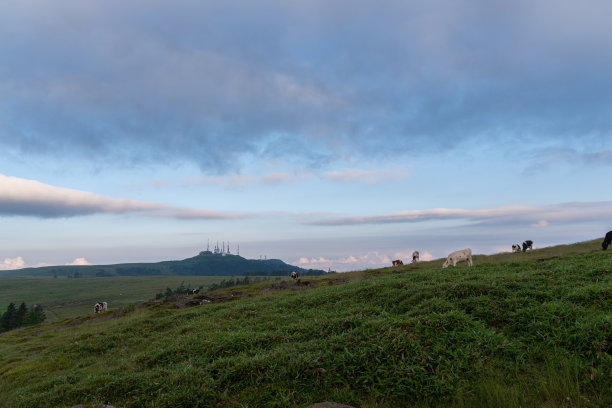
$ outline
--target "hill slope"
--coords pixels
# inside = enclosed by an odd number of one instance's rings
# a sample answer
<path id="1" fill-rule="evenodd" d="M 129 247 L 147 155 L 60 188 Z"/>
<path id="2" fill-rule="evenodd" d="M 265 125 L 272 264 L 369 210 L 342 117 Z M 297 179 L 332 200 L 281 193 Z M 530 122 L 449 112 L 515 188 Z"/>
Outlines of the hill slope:
<path id="1" fill-rule="evenodd" d="M 442 406 L 469 407 L 488 406 L 607 407 L 612 406 L 612 252 L 586 250 L 574 255 L 555 254 L 536 261 L 525 257 L 496 263 L 490 257 L 470 268 L 428 269 L 387 269 L 346 274 L 334 274 L 293 283 L 267 283 L 208 295 L 212 303 L 185 309 L 174 308 L 183 301 L 133 306 L 95 316 L 18 330 L 0 335 L 0 407 L 69 407 L 78 403 L 97 404 L 107 400 L 120 407 L 304 407 L 318 401 L 335 401 L 359 407 Z"/>
<path id="2" fill-rule="evenodd" d="M 117 276 L 148 276 L 163 275 L 204 276 L 231 276 L 256 275 L 260 276 L 273 275 L 287 275 L 292 271 L 297 271 L 302 275 L 319 275 L 326 272 L 319 270 L 308 270 L 288 264 L 278 259 L 250 260 L 237 255 L 228 255 L 201 254 L 194 257 L 176 261 L 166 261 L 155 263 L 133 263 L 110 265 L 64 266 L 54 266 L 31 268 L 0 272 L 1 276 L 23 276 L 38 277 L 65 276 L 94 277 Z"/>

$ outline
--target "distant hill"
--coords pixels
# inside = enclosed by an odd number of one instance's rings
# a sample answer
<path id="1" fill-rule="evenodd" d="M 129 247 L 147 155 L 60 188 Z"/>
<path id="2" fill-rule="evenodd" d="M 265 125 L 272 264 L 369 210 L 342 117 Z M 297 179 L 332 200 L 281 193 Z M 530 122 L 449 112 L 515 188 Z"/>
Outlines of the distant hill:
<path id="1" fill-rule="evenodd" d="M 208 252 L 203 252 L 194 257 L 175 261 L 166 261 L 155 263 L 130 263 L 110 265 L 64 266 L 52 266 L 6 271 L 0 272 L 0 276 L 69 277 L 73 278 L 78 277 L 134 276 L 170 275 L 217 276 L 242 276 L 247 275 L 256 276 L 282 276 L 287 275 L 292 271 L 296 271 L 303 276 L 310 276 L 326 274 L 324 270 L 308 270 L 288 264 L 278 259 L 254 260 L 246 259 L 237 255 L 223 254 L 215 254 Z"/>

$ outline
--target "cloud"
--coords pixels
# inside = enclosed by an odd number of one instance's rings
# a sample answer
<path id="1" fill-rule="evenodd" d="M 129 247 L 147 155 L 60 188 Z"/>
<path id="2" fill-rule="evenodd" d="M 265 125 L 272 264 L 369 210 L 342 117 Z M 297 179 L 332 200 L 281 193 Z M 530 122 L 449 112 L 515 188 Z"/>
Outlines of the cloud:
<path id="1" fill-rule="evenodd" d="M 337 182 L 356 182 L 368 184 L 377 184 L 398 181 L 406 177 L 406 170 L 399 167 L 392 169 L 382 169 L 366 170 L 355 168 L 349 168 L 338 171 L 332 171 L 321 174 L 321 179 Z"/>
<path id="2" fill-rule="evenodd" d="M 371 267 L 378 267 L 391 264 L 391 258 L 387 255 L 375 251 L 359 255 L 349 255 L 344 257 L 338 258 L 312 257 L 300 257 L 295 263 L 302 268 L 311 269 L 326 269 L 331 268 L 332 270 L 339 269 L 345 271 L 347 270 Z"/>
<path id="3" fill-rule="evenodd" d="M 157 179 L 153 181 L 154 186 L 183 185 L 198 185 L 217 186 L 230 190 L 239 190 L 252 185 L 274 187 L 317 179 L 339 183 L 354 183 L 377 184 L 399 181 L 407 177 L 408 171 L 403 167 L 397 166 L 391 169 L 371 169 L 347 168 L 336 171 L 330 171 L 319 173 L 302 169 L 292 172 L 274 172 L 257 175 L 246 174 L 242 173 L 210 176 L 206 175 L 181 179 L 177 182 Z"/>
<path id="4" fill-rule="evenodd" d="M 569 1 L 457 2 L 449 0 L 375 3 L 365 0 L 290 2 L 271 0 L 254 3 L 238 0 L 198 2 L 179 0 L 171 4 L 157 0 L 122 3 L 116 0 L 93 3 L 67 1 L 51 6 L 44 0 L 0 3 L 0 94 L 0 147 L 14 155 L 24 154 L 105 163 L 117 167 L 144 163 L 169 164 L 179 161 L 197 164 L 207 174 L 228 174 L 241 168 L 247 162 L 281 158 L 292 164 L 316 168 L 363 158 L 379 159 L 461 148 L 466 141 L 492 145 L 509 137 L 560 146 L 575 142 L 576 134 L 606 152 L 612 124 L 611 110 L 612 28 L 605 18 L 612 13 L 612 6 L 605 0 L 582 3 Z"/>
<path id="5" fill-rule="evenodd" d="M 176 208 L 168 207 L 164 211 L 152 214 L 152 216 L 177 219 L 223 219 L 227 220 L 236 219 L 241 219 L 256 216 L 255 214 L 248 214 L 240 212 L 227 212 L 213 211 L 202 209 L 193 209 L 174 207 Z"/>
<path id="6" fill-rule="evenodd" d="M 612 218 L 612 201 L 587 203 L 576 202 L 547 206 L 527 206 L 521 205 L 494 207 L 477 209 L 436 208 L 425 210 L 412 210 L 382 215 L 327 218 L 309 223 L 309 225 L 330 226 L 371 224 L 408 223 L 438 220 L 463 220 L 475 222 L 502 223 L 514 223 L 518 222 L 527 223 L 534 227 L 546 227 L 550 221 L 567 223 Z"/>
<path id="7" fill-rule="evenodd" d="M 119 214 L 132 212 L 151 211 L 165 209 L 161 205 L 133 200 L 108 198 L 88 192 L 52 186 L 37 181 L 7 176 L 0 174 L 0 215 L 20 215 L 35 216 L 44 218 L 63 217 L 101 213 L 110 213 Z"/>
<path id="8" fill-rule="evenodd" d="M 301 257 L 293 263 L 303 268 L 343 271 L 356 270 L 368 268 L 377 268 L 391 266 L 392 260 L 399 259 L 406 264 L 411 262 L 413 250 L 394 252 L 391 256 L 377 251 L 370 251 L 360 255 L 348 255 L 341 257 L 334 258 L 318 257 Z M 429 261 L 434 259 L 433 255 L 428 251 L 420 251 L 420 261 Z"/>
<path id="9" fill-rule="evenodd" d="M 183 219 L 234 219 L 250 217 L 255 215 L 246 213 L 213 211 L 204 209 L 193 209 L 127 199 L 119 199 L 106 197 L 83 191 L 52 186 L 37 181 L 7 176 L 0 174 L 0 215 L 15 216 L 29 216 L 45 218 L 71 217 L 98 214 L 122 214 L 133 213 L 155 217 Z"/>
<path id="10" fill-rule="evenodd" d="M 433 255 L 428 251 L 423 251 L 420 255 L 420 260 L 423 261 L 430 261 L 435 259 Z"/>
<path id="11" fill-rule="evenodd" d="M 231 190 L 241 189 L 249 185 L 256 185 L 277 186 L 295 182 L 306 177 L 304 174 L 293 174 L 281 172 L 275 172 L 256 176 L 244 174 L 221 175 L 213 176 L 201 176 L 182 179 L 179 183 L 183 185 L 212 185 Z M 155 180 L 158 185 L 170 184 L 170 181 L 165 181 Z"/>
<path id="12" fill-rule="evenodd" d="M 76 258 L 76 259 L 70 263 L 65 264 L 67 265 L 72 266 L 81 265 L 79 266 L 87 265 L 91 265 L 91 263 L 87 261 L 84 257 Z"/>
<path id="13" fill-rule="evenodd" d="M 0 262 L 0 270 L 11 270 L 23 268 L 25 267 L 25 263 L 21 256 L 14 258 L 5 258 L 4 261 Z"/>
<path id="14" fill-rule="evenodd" d="M 582 157 L 583 162 L 587 164 L 598 164 L 608 166 L 612 166 L 612 150 L 603 150 L 595 152 L 583 154 Z"/>

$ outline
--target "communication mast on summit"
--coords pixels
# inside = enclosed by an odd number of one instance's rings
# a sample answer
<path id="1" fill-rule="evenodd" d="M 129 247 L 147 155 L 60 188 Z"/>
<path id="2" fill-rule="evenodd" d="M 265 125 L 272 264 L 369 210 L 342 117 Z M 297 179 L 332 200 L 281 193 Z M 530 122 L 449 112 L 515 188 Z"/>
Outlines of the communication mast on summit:
<path id="1" fill-rule="evenodd" d="M 212 252 L 210 248 L 210 239 L 208 239 L 206 251 L 201 251 L 199 255 L 220 255 L 222 256 L 231 255 L 230 242 L 221 241 L 223 242 L 220 248 L 218 240 L 216 244 L 212 250 Z M 239 250 L 239 244 L 237 247 L 237 255 L 240 255 Z"/>

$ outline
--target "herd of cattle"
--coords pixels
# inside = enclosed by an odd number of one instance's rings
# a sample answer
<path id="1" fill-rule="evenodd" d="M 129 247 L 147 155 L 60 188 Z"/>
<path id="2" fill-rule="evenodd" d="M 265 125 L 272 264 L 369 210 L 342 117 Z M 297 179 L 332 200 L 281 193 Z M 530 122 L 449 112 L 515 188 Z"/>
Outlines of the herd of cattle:
<path id="1" fill-rule="evenodd" d="M 468 266 L 472 266 L 472 252 L 470 248 L 467 248 L 462 250 L 456 251 L 448 255 L 446 260 L 441 267 L 445 268 L 452 265 L 453 266 L 460 262 L 466 262 Z M 512 244 L 512 253 L 525 252 L 528 250 L 533 250 L 533 240 L 527 240 L 522 243 L 522 247 L 518 244 Z M 602 243 L 602 249 L 605 250 L 612 244 L 612 231 L 606 232 L 606 234 Z M 419 262 L 419 251 L 414 251 L 413 256 L 412 263 Z M 400 259 L 392 261 L 392 265 L 395 266 L 404 265 Z"/>
<path id="2" fill-rule="evenodd" d="M 473 266 L 472 257 L 472 252 L 470 248 L 466 248 L 466 249 L 455 251 L 448 255 L 446 260 L 441 267 L 446 268 L 451 265 L 454 267 L 460 262 L 466 262 L 469 267 Z M 528 250 L 533 250 L 533 240 L 527 240 L 523 242 L 522 247 L 518 244 L 512 244 L 512 253 L 523 252 Z M 612 231 L 606 232 L 606 234 L 602 243 L 602 249 L 605 250 L 612 244 Z M 107 310 L 107 302 L 99 302 L 94 305 L 94 313 L 99 313 Z M 412 254 L 412 263 L 416 263 L 419 262 L 419 251 L 414 251 Z M 398 266 L 403 265 L 402 260 L 392 260 L 392 266 Z M 297 272 L 293 271 L 290 276 L 295 281 L 299 276 Z M 199 293 L 199 289 L 194 289 L 189 294 L 195 294 Z"/>
<path id="3" fill-rule="evenodd" d="M 416 263 L 419 262 L 419 255 L 420 257 L 419 251 L 414 251 L 412 254 L 412 263 Z M 392 265 L 395 266 L 403 265 L 403 261 L 399 260 L 396 260 L 392 261 Z"/>

